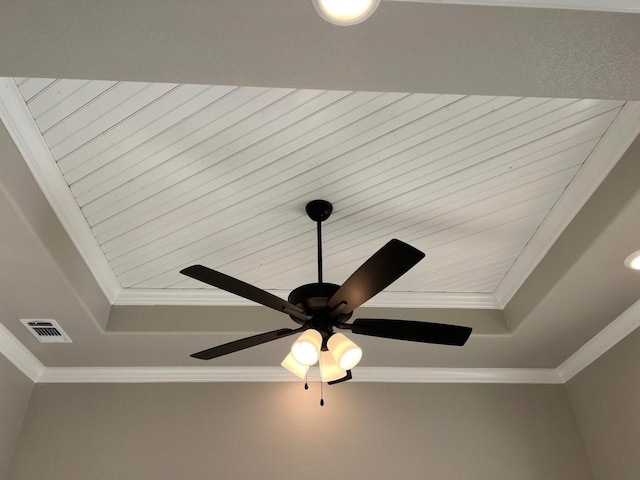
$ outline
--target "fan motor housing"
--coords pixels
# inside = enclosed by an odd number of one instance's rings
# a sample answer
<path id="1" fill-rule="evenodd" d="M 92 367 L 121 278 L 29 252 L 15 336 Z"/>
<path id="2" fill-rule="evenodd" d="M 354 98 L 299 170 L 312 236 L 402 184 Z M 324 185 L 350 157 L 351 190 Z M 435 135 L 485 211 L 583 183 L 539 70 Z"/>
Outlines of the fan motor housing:
<path id="1" fill-rule="evenodd" d="M 328 316 L 329 311 L 327 305 L 329 300 L 340 287 L 339 285 L 328 283 L 313 283 L 299 286 L 291 292 L 288 297 L 289 302 L 301 308 L 308 314 L 313 314 L 315 321 L 321 321 L 328 322 L 329 328 L 332 322 Z M 337 321 L 341 322 L 345 322 L 351 317 L 351 313 L 337 317 Z M 298 323 L 304 323 L 292 316 L 291 318 Z M 320 330 L 325 330 L 319 324 L 318 326 Z"/>

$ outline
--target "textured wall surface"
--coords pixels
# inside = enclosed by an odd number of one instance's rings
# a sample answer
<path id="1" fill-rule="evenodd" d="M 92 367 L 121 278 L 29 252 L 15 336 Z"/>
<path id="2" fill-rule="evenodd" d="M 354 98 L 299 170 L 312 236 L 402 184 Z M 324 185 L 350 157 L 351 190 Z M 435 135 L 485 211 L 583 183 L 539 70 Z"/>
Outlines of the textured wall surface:
<path id="1" fill-rule="evenodd" d="M 640 388 L 640 330 L 636 330 L 584 370 L 569 381 L 566 386 L 595 476 L 596 480 L 634 480 L 640 478 Z"/>
<path id="2" fill-rule="evenodd" d="M 299 383 L 214 384 L 112 384 L 40 385 L 36 387 L 10 469 L 8 480 L 104 479 L 249 478 L 278 479 L 321 478 L 402 479 L 583 480 L 592 478 L 586 456 L 564 388 L 560 385 L 346 384 L 325 388 L 326 407 L 319 407 L 317 383 L 306 392 Z M 38 461 L 33 461 L 33 452 L 38 451 Z"/>
<path id="3" fill-rule="evenodd" d="M 4 356 L 0 353 L 0 479 L 4 479 L 20 430 L 33 388 L 33 383 L 8 361 Z"/>
<path id="4" fill-rule="evenodd" d="M 195 0 L 136 1 L 60 0 L 53 2 L 26 0 L 0 0 L 0 76 L 107 79 L 230 85 L 243 85 L 354 90 L 591 98 L 640 99 L 640 57 L 636 52 L 640 39 L 640 15 L 553 9 L 426 4 L 407 2 L 384 2 L 367 22 L 347 29 L 329 25 L 316 14 L 310 1 L 290 0 L 218 0 L 212 3 Z"/>

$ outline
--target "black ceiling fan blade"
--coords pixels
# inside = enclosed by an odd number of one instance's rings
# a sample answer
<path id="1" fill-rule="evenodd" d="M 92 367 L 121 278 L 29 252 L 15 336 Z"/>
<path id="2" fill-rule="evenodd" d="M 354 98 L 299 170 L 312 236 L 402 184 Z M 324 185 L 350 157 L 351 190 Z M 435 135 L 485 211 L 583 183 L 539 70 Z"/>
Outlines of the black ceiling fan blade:
<path id="1" fill-rule="evenodd" d="M 304 313 L 302 309 L 268 292 L 222 273 L 201 265 L 194 265 L 183 269 L 180 273 L 200 281 L 276 310 L 293 316 L 302 321 L 306 321 L 311 318 Z"/>
<path id="2" fill-rule="evenodd" d="M 356 319 L 352 324 L 343 324 L 338 328 L 347 328 L 357 334 L 409 341 L 459 346 L 464 345 L 468 339 L 472 331 L 471 327 L 434 323 L 403 320 L 375 319 Z"/>
<path id="3" fill-rule="evenodd" d="M 213 347 L 190 355 L 191 357 L 204 360 L 208 360 L 229 354 L 265 343 L 289 336 L 302 331 L 306 330 L 306 326 L 295 329 L 280 329 L 256 335 Z"/>
<path id="4" fill-rule="evenodd" d="M 397 239 L 392 239 L 373 255 L 351 275 L 329 300 L 328 306 L 334 314 L 348 314 L 399 278 L 421 260 L 426 254 Z"/>

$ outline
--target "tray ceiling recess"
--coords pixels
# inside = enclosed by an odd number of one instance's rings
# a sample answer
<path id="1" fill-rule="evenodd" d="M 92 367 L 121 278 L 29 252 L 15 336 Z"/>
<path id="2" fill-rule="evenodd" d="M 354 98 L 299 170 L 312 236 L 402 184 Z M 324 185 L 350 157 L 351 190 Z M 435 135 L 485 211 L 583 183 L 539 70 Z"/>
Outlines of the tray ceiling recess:
<path id="1" fill-rule="evenodd" d="M 326 198 L 334 204 L 334 214 L 324 227 L 325 280 L 340 284 L 367 258 L 391 238 L 400 239 L 427 253 L 426 259 L 367 306 L 502 308 L 629 145 L 638 124 L 638 103 L 621 101 L 308 90 L 272 88 L 17 78 L 2 80 L 0 103 L 3 119 L 56 213 L 110 300 L 118 304 L 245 304 L 244 300 L 179 275 L 179 269 L 199 262 L 286 298 L 291 289 L 315 280 L 315 226 L 307 220 L 303 206 L 314 198 Z"/>

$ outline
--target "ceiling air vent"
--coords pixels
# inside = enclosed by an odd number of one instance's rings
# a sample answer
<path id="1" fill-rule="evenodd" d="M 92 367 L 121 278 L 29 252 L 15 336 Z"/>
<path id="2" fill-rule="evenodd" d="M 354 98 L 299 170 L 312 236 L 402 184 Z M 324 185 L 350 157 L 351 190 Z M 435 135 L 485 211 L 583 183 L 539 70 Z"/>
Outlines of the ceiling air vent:
<path id="1" fill-rule="evenodd" d="M 55 320 L 47 319 L 19 319 L 31 333 L 42 343 L 72 343 L 72 341 L 69 337 Z"/>

